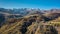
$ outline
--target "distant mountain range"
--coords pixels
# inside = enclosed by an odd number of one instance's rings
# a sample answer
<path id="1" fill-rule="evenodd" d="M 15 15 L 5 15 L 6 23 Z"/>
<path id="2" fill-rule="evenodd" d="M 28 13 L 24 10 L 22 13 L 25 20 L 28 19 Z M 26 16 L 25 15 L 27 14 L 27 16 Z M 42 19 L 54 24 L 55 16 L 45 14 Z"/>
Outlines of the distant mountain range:
<path id="1" fill-rule="evenodd" d="M 10 9 L 0 8 L 0 19 L 1 17 L 0 22 L 4 21 L 4 19 L 11 18 L 19 18 L 29 15 L 27 16 L 31 15 L 38 14 L 46 16 L 47 18 L 54 19 L 56 17 L 60 16 L 60 9 L 54 9 L 46 10 L 34 9 L 23 8 L 17 9 L 13 8 L 15 9 Z M 4 17 L 3 18 L 3 16 L 4 16 Z M 6 21 L 6 20 L 5 19 L 5 21 Z"/>
<path id="2" fill-rule="evenodd" d="M 56 9 L 46 10 L 34 9 L 23 8 L 17 9 L 13 8 L 15 9 L 10 9 L 0 8 L 0 12 L 2 12 L 12 14 L 19 14 L 24 15 L 35 12 L 46 13 L 56 12 L 60 12 L 60 9 Z"/>

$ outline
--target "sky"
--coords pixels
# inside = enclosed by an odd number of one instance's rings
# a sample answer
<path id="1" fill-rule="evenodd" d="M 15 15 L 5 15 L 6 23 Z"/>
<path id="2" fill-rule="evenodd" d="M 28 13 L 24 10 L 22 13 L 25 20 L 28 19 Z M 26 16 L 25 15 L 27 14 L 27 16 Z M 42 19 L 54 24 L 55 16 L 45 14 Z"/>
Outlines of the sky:
<path id="1" fill-rule="evenodd" d="M 56 8 L 60 9 L 60 0 L 0 0 L 0 8 L 36 8 L 45 9 L 49 9 Z"/>

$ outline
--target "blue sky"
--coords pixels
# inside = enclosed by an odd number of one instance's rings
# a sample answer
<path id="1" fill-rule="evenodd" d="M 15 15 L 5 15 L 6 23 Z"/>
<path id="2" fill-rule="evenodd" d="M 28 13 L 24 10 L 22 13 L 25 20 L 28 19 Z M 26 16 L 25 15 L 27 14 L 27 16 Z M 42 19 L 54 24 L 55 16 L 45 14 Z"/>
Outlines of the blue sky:
<path id="1" fill-rule="evenodd" d="M 35 8 L 46 9 L 59 8 L 60 10 L 60 0 L 0 0 L 0 7 L 3 8 Z"/>

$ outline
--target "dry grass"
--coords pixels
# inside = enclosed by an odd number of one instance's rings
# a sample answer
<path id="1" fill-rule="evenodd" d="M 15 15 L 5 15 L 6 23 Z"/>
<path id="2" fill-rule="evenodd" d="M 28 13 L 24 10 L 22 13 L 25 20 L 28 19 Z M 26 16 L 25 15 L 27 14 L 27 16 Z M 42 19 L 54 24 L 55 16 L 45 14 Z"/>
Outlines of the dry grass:
<path id="1" fill-rule="evenodd" d="M 60 21 L 60 18 L 57 19 L 56 20 L 49 21 L 44 23 L 44 22 L 41 21 L 39 20 L 42 20 L 42 18 L 39 15 L 37 15 L 37 18 L 30 18 L 30 16 L 25 16 L 23 19 L 20 20 L 18 20 L 15 22 L 11 24 L 6 24 L 2 26 L 0 29 L 0 34 L 23 34 L 21 31 L 21 29 L 24 29 L 25 32 L 25 30 L 24 27 L 28 30 L 24 34 L 44 34 L 47 33 L 47 30 L 49 30 L 49 33 L 51 33 L 52 34 L 52 32 L 50 30 L 51 27 L 50 26 L 52 26 L 56 24 L 58 25 L 59 24 L 60 25 L 60 23 L 55 23 L 54 21 L 56 21 L 57 22 Z M 28 24 L 27 24 L 29 22 L 30 19 L 35 19 L 36 20 L 35 22 L 32 22 L 32 24 L 29 25 L 29 26 L 27 26 Z M 46 28 L 46 25 L 48 26 L 48 28 Z M 58 31 L 60 31 L 60 30 L 58 30 L 59 28 L 57 28 Z M 26 25 L 23 27 L 24 24 Z M 41 29 L 41 26 L 42 26 L 42 29 Z M 54 23 L 52 23 L 53 21 Z M 41 33 L 42 31 L 43 33 Z M 23 23 L 26 22 L 26 23 Z M 32 17 L 32 16 L 31 16 Z M 39 21 L 39 22 L 38 21 Z M 43 26 L 42 26 L 43 25 Z M 53 33 L 54 33 L 54 32 Z"/>

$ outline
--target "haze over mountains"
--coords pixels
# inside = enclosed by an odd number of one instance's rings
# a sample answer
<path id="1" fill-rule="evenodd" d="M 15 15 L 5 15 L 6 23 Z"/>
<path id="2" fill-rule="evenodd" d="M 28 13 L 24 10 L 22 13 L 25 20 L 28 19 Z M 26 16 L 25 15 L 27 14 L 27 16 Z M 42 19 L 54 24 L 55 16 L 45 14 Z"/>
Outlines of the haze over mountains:
<path id="1" fill-rule="evenodd" d="M 4 13 L 15 14 L 19 14 L 24 15 L 35 12 L 45 13 L 46 11 L 46 13 L 49 12 L 49 13 L 54 12 L 60 12 L 60 9 L 55 9 L 45 10 L 41 10 L 38 8 L 39 9 L 35 9 L 23 8 L 17 9 L 13 8 L 15 9 L 10 9 L 0 8 L 0 14 L 1 12 Z"/>

